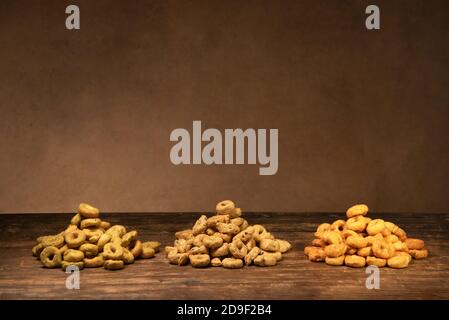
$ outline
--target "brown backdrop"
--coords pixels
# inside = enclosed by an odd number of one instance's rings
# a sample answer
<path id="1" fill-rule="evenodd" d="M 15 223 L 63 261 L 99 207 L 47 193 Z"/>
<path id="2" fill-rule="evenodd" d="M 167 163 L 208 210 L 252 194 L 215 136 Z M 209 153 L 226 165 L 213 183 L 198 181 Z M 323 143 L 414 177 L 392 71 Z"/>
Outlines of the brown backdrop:
<path id="1" fill-rule="evenodd" d="M 375 211 L 449 211 L 448 89 L 449 85 L 449 1 L 147 1 L 15 1 L 1 0 L 0 5 L 0 131 L 0 212 L 49 212 L 70 211 L 81 201 L 91 202 L 105 211 L 189 211 L 212 210 L 218 200 L 232 198 L 246 211 L 341 211 L 354 202 L 367 202 Z M 206 128 L 279 128 L 279 172 L 273 176 L 259 176 L 257 166 L 173 166 L 169 160 L 169 132 L 178 127 L 190 128 L 193 120 L 201 120 Z M 365 7 L 373 2 L 381 6 L 381 31 L 367 31 L 364 26 Z M 65 7 L 73 2 L 81 8 L 81 31 L 65 30 Z"/>

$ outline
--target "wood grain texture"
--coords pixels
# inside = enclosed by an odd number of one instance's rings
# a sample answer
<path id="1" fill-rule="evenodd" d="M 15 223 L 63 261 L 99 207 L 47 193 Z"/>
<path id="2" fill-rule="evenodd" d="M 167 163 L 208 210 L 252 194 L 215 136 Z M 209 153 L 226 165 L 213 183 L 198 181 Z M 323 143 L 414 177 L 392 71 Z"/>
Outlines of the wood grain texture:
<path id="1" fill-rule="evenodd" d="M 221 268 L 196 269 L 191 267 L 179 267 L 168 264 L 164 254 L 160 252 L 155 259 L 138 261 L 122 270 L 113 272 L 102 269 L 86 269 L 81 272 L 81 290 L 69 290 L 65 288 L 66 274 L 60 270 L 42 268 L 39 261 L 30 254 L 36 236 L 55 233 L 67 226 L 71 214 L 0 215 L 0 299 L 7 299 L 402 299 L 449 299 L 449 214 L 373 214 L 369 216 L 381 218 L 395 222 L 404 228 L 410 236 L 424 239 L 431 255 L 427 260 L 415 261 L 405 270 L 381 269 L 381 289 L 368 291 L 365 286 L 365 269 L 353 269 L 346 267 L 333 267 L 320 263 L 309 262 L 303 254 L 303 247 L 312 240 L 316 224 L 341 218 L 341 214 L 304 213 L 300 214 L 266 213 L 250 213 L 245 216 L 251 224 L 263 224 L 278 237 L 292 242 L 293 248 L 277 266 L 268 268 L 250 267 L 238 270 L 229 270 Z M 138 230 L 143 240 L 158 240 L 164 245 L 172 245 L 176 231 L 190 227 L 199 215 L 190 213 L 154 214 L 103 214 L 103 218 L 114 223 L 119 223 Z"/>

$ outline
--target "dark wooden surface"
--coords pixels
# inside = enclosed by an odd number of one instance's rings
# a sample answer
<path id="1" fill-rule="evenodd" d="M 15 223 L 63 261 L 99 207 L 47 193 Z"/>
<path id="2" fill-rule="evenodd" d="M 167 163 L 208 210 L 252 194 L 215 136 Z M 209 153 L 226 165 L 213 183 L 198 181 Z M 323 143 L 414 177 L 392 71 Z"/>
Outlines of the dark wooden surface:
<path id="1" fill-rule="evenodd" d="M 393 221 L 403 227 L 411 236 L 425 239 L 431 255 L 427 260 L 415 261 L 406 269 L 396 270 L 387 268 L 381 269 L 381 289 L 368 291 L 365 286 L 365 269 L 353 269 L 346 267 L 333 267 L 320 263 L 311 263 L 303 255 L 304 245 L 310 242 L 317 224 L 342 218 L 344 214 L 299 213 L 295 214 L 269 213 L 260 214 L 254 213 L 244 215 L 251 224 L 263 224 L 278 237 L 292 242 L 293 248 L 279 265 L 270 268 L 250 267 L 237 270 L 229 270 L 221 268 L 196 269 L 189 266 L 183 267 L 169 265 L 162 252 L 154 259 L 138 261 L 122 270 L 111 272 L 101 268 L 81 270 L 81 290 L 69 290 L 65 288 L 66 274 L 58 269 L 46 269 L 41 267 L 40 262 L 31 256 L 31 249 L 37 236 L 56 233 L 66 226 L 71 215 L 65 214 L 0 215 L 0 299 L 237 299 L 428 299 L 449 299 L 449 214 L 371 214 L 371 216 Z M 119 223 L 138 230 L 142 239 L 160 241 L 165 246 L 173 243 L 175 232 L 189 227 L 199 215 L 187 213 L 165 214 L 103 214 L 103 218 L 114 223 Z"/>

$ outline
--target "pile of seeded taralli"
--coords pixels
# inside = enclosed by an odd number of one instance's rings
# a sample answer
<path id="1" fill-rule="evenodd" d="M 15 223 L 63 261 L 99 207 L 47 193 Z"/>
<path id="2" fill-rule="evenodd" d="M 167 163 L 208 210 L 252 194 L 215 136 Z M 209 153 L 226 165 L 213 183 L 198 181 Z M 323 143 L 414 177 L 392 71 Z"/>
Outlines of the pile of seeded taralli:
<path id="1" fill-rule="evenodd" d="M 137 237 L 137 231 L 127 231 L 125 227 L 121 225 L 111 225 L 110 223 L 99 218 L 100 213 L 98 209 L 87 204 L 81 203 L 78 208 L 77 213 L 72 219 L 68 227 L 59 234 L 39 237 L 36 244 L 32 250 L 33 255 L 39 258 L 44 266 L 48 268 L 61 268 L 65 271 L 68 266 L 77 266 L 80 270 L 86 267 L 103 267 L 109 270 L 114 270 L 123 269 L 125 265 L 133 263 L 135 259 L 142 258 L 152 258 L 159 249 L 161 243 L 152 241 L 142 243 Z"/>
<path id="2" fill-rule="evenodd" d="M 406 232 L 392 222 L 387 222 L 381 219 L 371 219 L 366 216 L 369 208 L 365 205 L 355 205 L 348 209 L 346 213 L 348 220 L 336 220 L 332 224 L 326 223 L 319 225 L 315 234 L 316 239 L 312 240 L 312 246 L 305 247 L 304 252 L 310 261 L 319 262 L 323 261 L 329 265 L 338 266 L 345 265 L 351 267 L 363 267 L 366 265 L 373 265 L 379 267 L 388 266 L 392 268 L 406 268 L 413 259 L 425 259 L 428 255 L 428 251 L 425 247 L 423 240 L 411 238 L 408 238 Z"/>
<path id="3" fill-rule="evenodd" d="M 287 252 L 292 247 L 288 241 L 277 239 L 261 225 L 249 225 L 245 219 L 241 217 L 241 208 L 236 208 L 234 203 L 228 199 L 217 204 L 216 209 L 216 215 L 209 218 L 203 214 L 196 222 L 191 229 L 180 231 L 175 234 L 174 246 L 164 247 L 169 263 L 182 266 L 188 264 L 198 268 L 207 266 L 230 268 L 242 268 L 244 264 L 248 266 L 252 264 L 263 267 L 276 265 L 282 258 L 283 253 Z"/>

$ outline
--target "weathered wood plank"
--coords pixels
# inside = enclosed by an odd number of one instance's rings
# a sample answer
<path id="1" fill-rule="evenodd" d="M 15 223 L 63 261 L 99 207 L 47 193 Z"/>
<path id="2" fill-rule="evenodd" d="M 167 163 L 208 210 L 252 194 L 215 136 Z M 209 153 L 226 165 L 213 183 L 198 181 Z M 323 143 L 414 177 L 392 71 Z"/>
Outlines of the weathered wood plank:
<path id="1" fill-rule="evenodd" d="M 199 269 L 169 265 L 163 253 L 150 260 L 141 260 L 123 270 L 112 272 L 101 269 L 86 269 L 81 272 L 81 290 L 66 290 L 65 285 L 66 274 L 59 270 L 42 268 L 39 262 L 29 252 L 37 236 L 59 232 L 66 226 L 71 215 L 65 214 L 0 215 L 0 299 L 229 299 L 439 299 L 449 299 L 449 214 L 371 214 L 372 217 L 378 217 L 395 222 L 404 228 L 410 235 L 424 239 L 431 254 L 427 260 L 413 261 L 409 268 L 403 270 L 381 269 L 381 290 L 368 290 L 365 286 L 365 269 L 353 269 L 345 267 L 333 267 L 320 263 L 311 263 L 302 255 L 303 248 L 312 238 L 317 224 L 341 218 L 343 214 L 303 213 L 249 213 L 245 216 L 251 224 L 264 224 L 277 237 L 292 241 L 293 249 L 278 266 L 269 268 L 250 267 L 239 270 L 228 270 L 220 268 Z M 119 223 L 138 230 L 142 239 L 160 241 L 165 246 L 173 243 L 174 232 L 190 227 L 199 215 L 190 213 L 156 214 L 103 214 L 103 218 L 114 223 Z"/>

